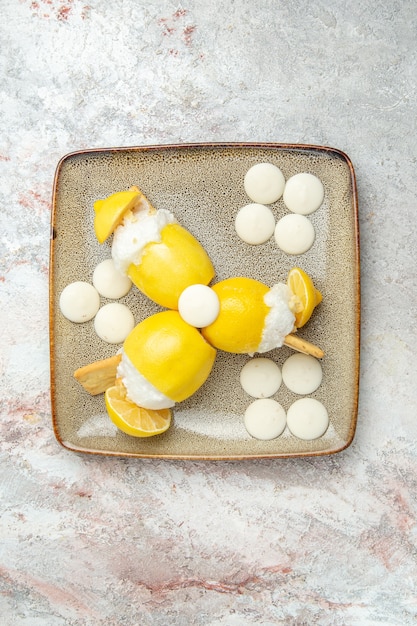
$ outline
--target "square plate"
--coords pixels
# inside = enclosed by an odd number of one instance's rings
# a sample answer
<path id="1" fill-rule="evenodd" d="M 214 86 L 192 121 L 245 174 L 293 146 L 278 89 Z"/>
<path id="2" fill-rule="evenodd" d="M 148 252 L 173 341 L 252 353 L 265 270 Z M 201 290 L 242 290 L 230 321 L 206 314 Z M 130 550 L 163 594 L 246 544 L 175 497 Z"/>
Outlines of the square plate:
<path id="1" fill-rule="evenodd" d="M 59 442 L 68 449 L 85 453 L 156 458 L 207 459 L 235 459 L 324 455 L 341 451 L 352 443 L 356 426 L 359 380 L 359 349 L 360 315 L 358 207 L 354 169 L 349 158 L 339 150 L 311 145 L 226 143 L 99 149 L 70 153 L 59 162 L 54 180 L 50 267 L 50 316 L 51 390 L 54 432 Z M 110 243 L 98 245 L 93 230 L 93 201 L 137 184 L 155 207 L 169 209 L 204 245 L 215 266 L 218 280 L 241 275 L 257 279 L 271 286 L 278 281 L 285 282 L 290 267 L 299 266 L 312 276 L 316 286 L 323 293 L 323 300 L 306 326 L 299 331 L 300 336 L 320 346 L 325 352 L 322 385 L 312 395 L 327 407 L 331 425 L 321 438 L 311 441 L 297 439 L 286 429 L 281 436 L 271 441 L 259 441 L 248 436 L 243 423 L 244 410 L 253 401 L 240 387 L 239 374 L 249 356 L 218 353 L 214 369 L 208 380 L 194 396 L 175 407 L 173 424 L 164 435 L 143 439 L 134 438 L 117 431 L 107 416 L 102 395 L 92 397 L 73 379 L 73 372 L 82 365 L 114 354 L 119 347 L 106 344 L 95 335 L 93 321 L 75 325 L 63 317 L 59 309 L 59 295 L 66 285 L 77 280 L 92 281 L 93 270 L 99 262 L 110 257 Z M 244 175 L 251 166 L 260 162 L 272 162 L 281 169 L 286 179 L 299 172 L 310 172 L 320 177 L 325 189 L 325 198 L 321 207 L 309 217 L 315 228 L 316 240 L 308 253 L 293 257 L 281 252 L 273 238 L 265 244 L 250 247 L 235 234 L 234 221 L 237 210 L 249 202 L 243 187 Z M 134 288 L 122 300 L 134 313 L 136 323 L 160 309 Z M 274 397 L 286 410 L 298 397 L 282 385 Z M 292 350 L 284 347 L 266 354 L 281 366 Z M 271 207 L 277 220 L 288 212 L 281 198 Z"/>

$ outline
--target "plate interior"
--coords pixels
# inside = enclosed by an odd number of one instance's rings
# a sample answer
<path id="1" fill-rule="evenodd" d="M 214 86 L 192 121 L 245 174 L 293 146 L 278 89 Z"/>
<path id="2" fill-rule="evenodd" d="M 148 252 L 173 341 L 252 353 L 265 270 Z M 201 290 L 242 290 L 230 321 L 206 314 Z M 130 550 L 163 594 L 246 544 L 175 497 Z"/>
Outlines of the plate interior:
<path id="1" fill-rule="evenodd" d="M 359 354 L 359 280 L 357 202 L 354 172 L 349 159 L 340 151 L 322 147 L 261 144 L 190 145 L 96 150 L 72 153 L 61 160 L 56 171 L 53 204 L 50 277 L 51 379 L 54 431 L 59 442 L 73 451 L 147 457 L 220 459 L 316 455 L 338 452 L 350 444 L 354 436 L 357 412 Z M 105 410 L 103 396 L 90 397 L 73 378 L 73 370 L 90 362 L 113 355 L 119 347 L 106 344 L 96 336 L 92 322 L 72 324 L 59 311 L 59 295 L 66 285 L 76 280 L 91 282 L 94 269 L 98 263 L 111 256 L 111 243 L 97 244 L 93 228 L 93 201 L 137 184 L 155 207 L 168 209 L 201 241 L 214 263 L 217 281 L 233 276 L 249 276 L 271 285 L 285 279 L 290 268 L 297 265 L 310 274 L 323 295 L 323 301 L 299 335 L 323 348 L 323 384 L 311 396 L 323 402 L 329 412 L 330 426 L 324 437 L 313 441 L 303 441 L 291 435 L 287 428 L 279 438 L 265 442 L 250 438 L 243 425 L 243 413 L 252 400 L 240 387 L 239 374 L 249 356 L 218 353 L 214 369 L 206 384 L 191 398 L 175 407 L 172 427 L 163 435 L 146 439 L 132 438 L 120 432 L 110 423 Z M 238 209 L 249 202 L 243 187 L 243 178 L 249 167 L 260 162 L 275 163 L 287 179 L 298 172 L 309 172 L 318 176 L 326 189 L 323 205 L 309 217 L 315 228 L 316 240 L 309 252 L 298 256 L 290 256 L 280 251 L 273 239 L 259 246 L 246 245 L 235 235 L 234 220 Z M 120 300 L 129 306 L 138 322 L 161 309 L 133 287 L 128 295 Z M 282 385 L 274 397 L 286 410 L 299 397 Z M 281 365 L 292 352 L 286 347 L 265 354 Z M 277 220 L 289 212 L 281 199 L 271 206 Z"/>

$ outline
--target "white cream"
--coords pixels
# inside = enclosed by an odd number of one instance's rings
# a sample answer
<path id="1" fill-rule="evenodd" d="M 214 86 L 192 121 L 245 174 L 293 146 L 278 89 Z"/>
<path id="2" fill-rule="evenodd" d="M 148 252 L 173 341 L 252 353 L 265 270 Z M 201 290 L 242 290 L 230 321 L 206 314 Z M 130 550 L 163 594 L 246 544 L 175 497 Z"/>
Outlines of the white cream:
<path id="1" fill-rule="evenodd" d="M 279 220 L 276 225 L 274 235 L 279 248 L 288 254 L 295 255 L 301 254 L 309 250 L 313 244 L 315 239 L 315 231 L 313 226 L 309 219 L 303 215 L 292 213 L 286 215 Z"/>
<path id="2" fill-rule="evenodd" d="M 280 169 L 276 166 L 270 163 L 258 163 L 250 168 L 247 172 L 244 179 L 244 187 L 247 194 L 254 202 L 262 204 L 270 204 L 278 200 L 281 196 L 284 190 L 285 183 L 285 179 Z"/>
<path id="3" fill-rule="evenodd" d="M 147 207 L 143 208 L 140 205 L 139 209 L 126 216 L 122 224 L 116 228 L 113 239 L 112 248 L 112 257 L 117 270 L 123 274 L 127 273 L 128 268 L 132 263 L 139 266 L 145 246 L 152 242 L 157 242 L 161 241 L 161 234 L 166 225 L 178 222 L 170 211 L 162 209 L 155 212 L 149 215 Z"/>
<path id="4" fill-rule="evenodd" d="M 264 302 L 270 309 L 265 320 L 261 341 L 259 346 L 256 352 L 263 353 L 282 346 L 287 335 L 292 332 L 294 327 L 295 317 L 290 308 L 289 303 L 292 296 L 291 292 L 285 283 L 277 283 L 268 291 L 264 297 Z"/>
<path id="5" fill-rule="evenodd" d="M 167 408 L 172 408 L 176 403 L 153 386 L 145 377 L 141 375 L 126 354 L 122 351 L 122 359 L 117 370 L 117 376 L 121 378 L 124 385 L 127 391 L 127 395 L 129 399 L 140 407 L 157 410 Z"/>

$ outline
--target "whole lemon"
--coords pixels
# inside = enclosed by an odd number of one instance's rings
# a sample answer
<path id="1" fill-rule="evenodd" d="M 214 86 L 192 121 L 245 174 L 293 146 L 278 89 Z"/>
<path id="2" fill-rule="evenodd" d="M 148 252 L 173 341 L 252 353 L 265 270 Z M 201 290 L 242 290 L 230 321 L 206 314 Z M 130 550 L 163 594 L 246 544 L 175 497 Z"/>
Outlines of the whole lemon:
<path id="1" fill-rule="evenodd" d="M 206 341 L 198 330 L 185 322 L 177 311 L 165 311 L 153 315 L 140 322 L 129 335 L 125 341 L 123 347 L 124 352 L 139 373 L 158 390 L 169 398 L 176 402 L 182 401 L 194 394 L 203 384 L 208 377 L 212 369 L 216 355 L 216 350 Z"/>
<path id="2" fill-rule="evenodd" d="M 220 301 L 220 313 L 214 322 L 202 329 L 202 334 L 209 343 L 218 349 L 233 353 L 252 353 L 256 352 L 261 342 L 265 321 L 269 308 L 263 300 L 269 290 L 268 286 L 254 279 L 242 277 L 234 277 L 222 281 L 212 286 Z"/>
<path id="3" fill-rule="evenodd" d="M 173 223 L 165 226 L 161 232 L 161 240 L 157 242 L 150 242 L 145 247 L 139 264 L 130 264 L 127 274 L 138 289 L 159 305 L 172 309 L 178 309 L 178 300 L 184 289 L 191 285 L 199 283 L 207 286 L 216 273 L 211 261 L 203 247 L 191 233 L 179 224 Z"/>

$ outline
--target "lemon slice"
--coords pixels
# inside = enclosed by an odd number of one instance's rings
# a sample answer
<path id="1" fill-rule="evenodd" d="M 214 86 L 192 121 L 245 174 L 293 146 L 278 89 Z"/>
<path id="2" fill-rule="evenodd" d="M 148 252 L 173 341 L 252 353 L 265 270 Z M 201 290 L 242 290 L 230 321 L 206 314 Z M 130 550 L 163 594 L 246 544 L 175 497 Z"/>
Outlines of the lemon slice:
<path id="1" fill-rule="evenodd" d="M 299 267 L 295 267 L 290 270 L 287 279 L 287 284 L 294 297 L 293 302 L 294 306 L 295 324 L 296 328 L 300 328 L 308 322 L 315 308 L 322 300 L 322 293 L 316 289 L 310 276 Z"/>
<path id="2" fill-rule="evenodd" d="M 129 435 L 136 437 L 151 437 L 165 432 L 170 427 L 172 414 L 170 409 L 162 409 L 158 410 L 146 409 L 138 406 L 126 398 L 126 392 L 123 385 L 118 384 L 107 389 L 105 393 L 105 400 L 107 411 L 111 420 L 120 430 Z"/>
<path id="3" fill-rule="evenodd" d="M 114 231 L 121 222 L 123 217 L 128 210 L 131 210 L 141 196 L 140 192 L 130 190 L 118 192 L 111 195 L 104 200 L 97 200 L 94 204 L 95 215 L 94 218 L 94 228 L 97 239 L 102 244 Z"/>

